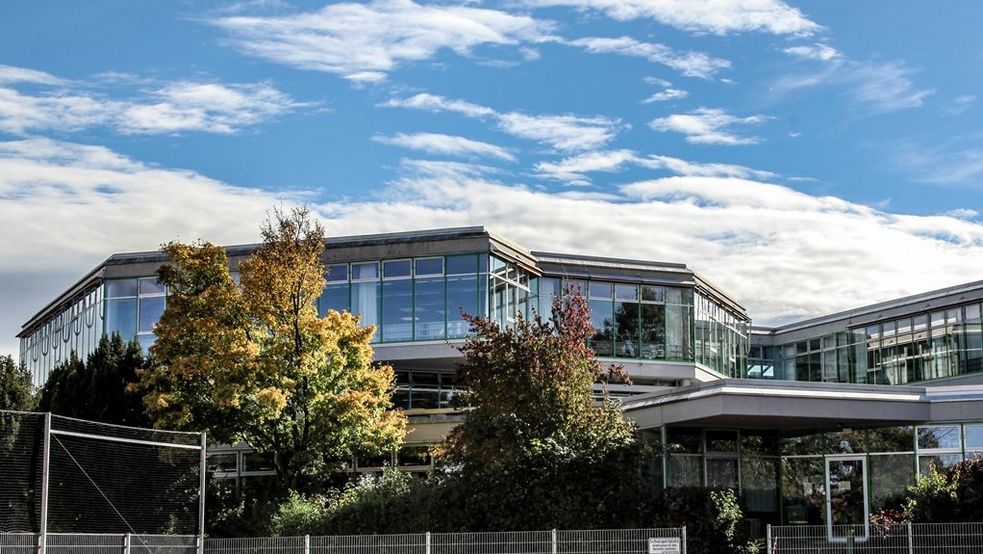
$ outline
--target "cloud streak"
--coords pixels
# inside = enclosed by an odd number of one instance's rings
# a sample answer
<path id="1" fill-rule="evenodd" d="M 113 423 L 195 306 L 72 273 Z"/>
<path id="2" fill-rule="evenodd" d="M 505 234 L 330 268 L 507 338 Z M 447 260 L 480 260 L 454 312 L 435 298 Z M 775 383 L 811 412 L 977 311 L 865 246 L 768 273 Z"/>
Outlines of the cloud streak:
<path id="1" fill-rule="evenodd" d="M 6 75 L 8 86 L 0 86 L 0 131 L 21 135 L 45 131 L 72 132 L 93 127 L 108 127 L 121 134 L 171 134 L 185 132 L 232 134 L 298 109 L 313 106 L 297 101 L 268 83 L 248 84 L 230 84 L 191 82 L 183 81 L 159 84 L 138 92 L 122 91 L 130 97 L 118 99 L 88 89 L 81 84 L 68 82 L 34 70 L 4 66 L 0 71 L 0 84 Z M 22 92 L 13 85 L 23 83 L 50 85 L 37 92 Z"/>
<path id="2" fill-rule="evenodd" d="M 573 152 L 599 148 L 612 140 L 622 128 L 621 120 L 602 116 L 581 116 L 570 114 L 551 115 L 529 114 L 518 112 L 499 112 L 491 108 L 469 102 L 426 93 L 422 93 L 403 99 L 393 98 L 379 105 L 387 107 L 423 110 L 434 112 L 454 112 L 470 118 L 493 120 L 500 130 L 515 137 L 540 143 L 558 151 Z"/>
<path id="3" fill-rule="evenodd" d="M 377 0 L 363 4 L 344 2 L 330 4 L 317 11 L 271 16 L 236 16 L 211 19 L 210 23 L 228 32 L 232 46 L 245 54 L 303 69 L 335 74 L 356 83 L 379 82 L 403 64 L 428 60 L 444 49 L 466 57 L 478 46 L 516 46 L 550 40 L 554 25 L 550 22 L 491 9 L 455 5 L 419 4 L 410 0 Z"/>
<path id="4" fill-rule="evenodd" d="M 588 185 L 591 181 L 587 174 L 598 172 L 612 173 L 621 171 L 631 167 L 640 167 L 652 170 L 663 170 L 678 175 L 708 177 L 729 177 L 751 179 L 773 180 L 781 177 L 773 172 L 752 169 L 741 165 L 717 163 L 699 163 L 668 156 L 655 155 L 643 156 L 632 150 L 622 149 L 618 150 L 591 152 L 565 158 L 555 162 L 540 162 L 535 165 L 536 172 L 540 177 L 563 182 L 570 185 Z"/>
<path id="5" fill-rule="evenodd" d="M 736 33 L 757 32 L 779 35 L 811 35 L 822 28 L 797 9 L 780 0 L 718 0 L 711 2 L 704 0 L 526 0 L 525 4 L 534 7 L 566 6 L 582 10 L 600 12 L 618 21 L 649 19 L 687 32 L 723 35 Z"/>
<path id="6" fill-rule="evenodd" d="M 495 145 L 458 136 L 435 133 L 398 133 L 392 136 L 375 135 L 372 140 L 381 143 L 434 154 L 470 157 L 489 157 L 511 162 L 517 161 L 515 156 L 505 148 Z"/>
<path id="7" fill-rule="evenodd" d="M 762 140 L 758 137 L 741 135 L 734 131 L 734 128 L 759 125 L 772 118 L 762 115 L 755 115 L 744 117 L 734 116 L 721 109 L 713 108 L 699 108 L 691 112 L 680 114 L 674 114 L 664 117 L 655 119 L 649 124 L 652 129 L 661 132 L 673 132 L 685 135 L 686 141 L 693 144 L 730 145 L 728 146 L 755 144 Z"/>
<path id="8" fill-rule="evenodd" d="M 664 44 L 642 42 L 627 36 L 615 37 L 617 38 L 588 37 L 565 41 L 565 44 L 582 48 L 589 53 L 601 54 L 606 53 L 643 58 L 653 63 L 661 64 L 676 70 L 687 76 L 711 79 L 717 72 L 730 68 L 732 63 L 728 60 L 714 57 L 702 52 L 689 52 L 681 53 Z"/>

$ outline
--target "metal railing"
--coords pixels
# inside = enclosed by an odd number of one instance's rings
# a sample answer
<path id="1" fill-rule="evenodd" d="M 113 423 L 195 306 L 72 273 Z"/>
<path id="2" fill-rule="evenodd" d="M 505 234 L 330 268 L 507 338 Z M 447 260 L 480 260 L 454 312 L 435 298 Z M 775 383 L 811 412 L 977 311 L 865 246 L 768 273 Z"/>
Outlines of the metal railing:
<path id="1" fill-rule="evenodd" d="M 768 526 L 766 537 L 768 554 L 791 553 L 841 553 L 918 554 L 929 553 L 960 554 L 983 553 L 983 523 L 903 523 L 890 525 L 854 525 L 832 526 L 819 525 L 797 526 Z"/>
<path id="2" fill-rule="evenodd" d="M 204 546 L 205 554 L 686 554 L 686 528 L 665 528 L 661 529 L 497 532 L 485 533 L 432 533 L 385 535 L 278 537 L 206 539 Z"/>
<path id="3" fill-rule="evenodd" d="M 48 554 L 196 554 L 199 546 L 199 537 L 194 535 L 103 534 L 69 533 L 48 533 L 44 535 L 37 533 L 0 533 L 0 554 L 39 554 L 43 547 Z"/>

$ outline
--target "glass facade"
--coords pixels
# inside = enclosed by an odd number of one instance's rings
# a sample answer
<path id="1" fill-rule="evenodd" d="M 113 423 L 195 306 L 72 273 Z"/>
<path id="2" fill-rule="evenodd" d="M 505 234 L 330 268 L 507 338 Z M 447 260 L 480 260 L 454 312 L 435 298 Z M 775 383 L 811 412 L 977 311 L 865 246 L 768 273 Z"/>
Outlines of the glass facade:
<path id="1" fill-rule="evenodd" d="M 791 380 L 879 384 L 906 384 L 972 373 L 983 370 L 983 326 L 981 322 L 981 303 L 975 302 L 934 311 L 915 313 L 898 318 L 799 341 L 775 345 L 756 345 L 751 347 L 748 368 L 748 377 L 787 379 Z"/>
<path id="2" fill-rule="evenodd" d="M 102 307 L 103 287 L 97 286 L 82 293 L 69 302 L 53 316 L 20 341 L 20 361 L 26 365 L 32 376 L 35 386 L 42 386 L 52 368 L 69 359 L 72 351 L 83 360 L 96 348 L 103 332 L 103 316 Z"/>
<path id="3" fill-rule="evenodd" d="M 728 377 L 740 378 L 745 376 L 748 368 L 747 356 L 749 340 L 749 322 L 747 318 L 735 314 L 702 294 L 695 294 L 695 339 L 694 344 L 696 361 Z"/>
<path id="4" fill-rule="evenodd" d="M 166 299 L 166 291 L 164 286 L 157 282 L 156 277 L 142 277 L 144 278 L 112 279 L 104 281 L 104 332 L 107 336 L 118 332 L 124 340 L 137 339 L 146 351 L 154 341 L 153 327 L 164 312 Z"/>
<path id="5" fill-rule="evenodd" d="M 915 426 L 900 426 L 794 434 L 754 430 L 684 428 L 669 427 L 646 431 L 659 454 L 656 461 L 666 487 L 701 486 L 735 489 L 744 496 L 747 506 L 747 517 L 767 523 L 806 524 L 825 524 L 829 514 L 837 521 L 886 508 L 897 509 L 907 489 L 932 466 L 944 470 L 965 459 L 983 455 L 983 421 Z M 868 506 L 852 506 L 849 512 L 836 512 L 852 486 L 858 492 L 867 491 Z M 856 481 L 852 478 L 862 472 L 864 478 Z"/>
<path id="6" fill-rule="evenodd" d="M 406 409 L 440 409 L 456 407 L 456 399 L 459 393 L 456 377 L 453 372 L 438 372 L 430 370 L 396 370 L 396 388 L 393 398 L 393 402 L 396 407 Z"/>
<path id="7" fill-rule="evenodd" d="M 385 343 L 441 340 L 464 337 L 469 327 L 461 316 L 465 313 L 484 315 L 488 300 L 484 297 L 488 279 L 488 256 L 476 254 L 457 255 L 370 261 L 335 264 L 328 266 L 326 287 L 318 301 L 319 313 L 323 316 L 328 310 L 349 311 L 359 316 L 363 326 L 375 325 L 377 329 L 372 341 Z"/>

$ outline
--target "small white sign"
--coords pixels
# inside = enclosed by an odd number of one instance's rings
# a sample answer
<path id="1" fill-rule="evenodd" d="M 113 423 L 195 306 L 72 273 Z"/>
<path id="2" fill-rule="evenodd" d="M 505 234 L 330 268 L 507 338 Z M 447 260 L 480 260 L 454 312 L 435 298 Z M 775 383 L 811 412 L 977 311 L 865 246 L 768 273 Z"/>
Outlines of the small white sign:
<path id="1" fill-rule="evenodd" d="M 681 554 L 681 539 L 677 537 L 670 538 L 666 538 L 648 538 L 648 554 Z"/>

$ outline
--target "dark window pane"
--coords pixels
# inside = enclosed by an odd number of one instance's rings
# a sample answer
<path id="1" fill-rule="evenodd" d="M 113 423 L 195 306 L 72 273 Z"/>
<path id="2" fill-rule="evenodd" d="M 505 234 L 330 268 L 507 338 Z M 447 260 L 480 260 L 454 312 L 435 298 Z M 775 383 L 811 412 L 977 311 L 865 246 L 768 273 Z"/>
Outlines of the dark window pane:
<path id="1" fill-rule="evenodd" d="M 611 356 L 613 353 L 613 308 L 611 300 L 592 300 L 589 302 L 591 323 L 596 331 L 592 339 L 591 344 L 598 356 Z"/>
<path id="2" fill-rule="evenodd" d="M 702 457 L 698 456 L 690 456 L 670 455 L 667 461 L 668 476 L 667 477 L 667 483 L 669 487 L 698 487 L 702 485 Z"/>
<path id="3" fill-rule="evenodd" d="M 735 458 L 709 458 L 707 461 L 707 486 L 711 488 L 729 488 L 734 489 L 738 488 L 737 469 L 738 460 Z"/>
<path id="4" fill-rule="evenodd" d="M 415 260 L 415 275 L 439 275 L 443 274 L 443 258 L 427 258 L 425 259 L 419 259 Z"/>
<path id="5" fill-rule="evenodd" d="M 679 453 L 696 453 L 701 452 L 701 435 L 700 431 L 696 429 L 674 428 L 670 428 L 667 432 L 667 447 L 670 452 Z"/>
<path id="6" fill-rule="evenodd" d="M 616 302 L 615 318 L 617 331 L 616 342 L 616 355 L 620 357 L 635 358 L 639 357 L 639 308 L 640 304 L 633 302 Z"/>
<path id="7" fill-rule="evenodd" d="M 665 301 L 665 289 L 662 287 L 647 285 L 643 285 L 641 288 L 641 294 L 643 302 L 656 302 L 661 303 Z"/>
<path id="8" fill-rule="evenodd" d="M 737 452 L 737 445 L 738 437 L 736 431 L 706 431 L 706 448 L 708 452 Z"/>
<path id="9" fill-rule="evenodd" d="M 395 260 L 391 261 L 383 261 L 383 278 L 386 279 L 402 277 L 409 277 L 411 274 L 411 264 L 410 260 Z"/>
<path id="10" fill-rule="evenodd" d="M 448 275 L 461 274 L 474 274 L 477 270 L 477 256 L 473 254 L 446 256 L 446 272 Z"/>
<path id="11" fill-rule="evenodd" d="M 348 265 L 346 264 L 330 265 L 327 274 L 327 282 L 343 282 L 348 280 Z"/>
<path id="12" fill-rule="evenodd" d="M 646 359 L 665 359 L 666 352 L 665 347 L 665 306 L 661 304 L 641 304 L 641 356 Z"/>

